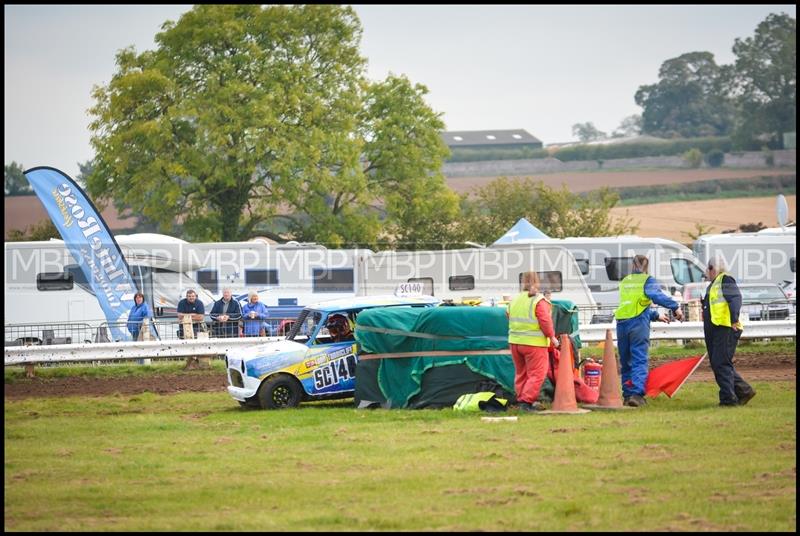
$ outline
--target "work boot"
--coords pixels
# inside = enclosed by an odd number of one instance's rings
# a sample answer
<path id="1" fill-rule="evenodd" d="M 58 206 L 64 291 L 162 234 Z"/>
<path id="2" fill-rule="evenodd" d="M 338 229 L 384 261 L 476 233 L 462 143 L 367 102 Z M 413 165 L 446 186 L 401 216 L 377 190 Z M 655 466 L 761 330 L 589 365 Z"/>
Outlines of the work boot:
<path id="1" fill-rule="evenodd" d="M 756 390 L 752 389 L 746 393 L 745 394 L 738 397 L 738 405 L 746 405 L 756 394 Z"/>
<path id="2" fill-rule="evenodd" d="M 624 405 L 632 407 L 639 407 L 643 406 L 647 404 L 645 398 L 640 395 L 633 395 L 625 400 Z"/>

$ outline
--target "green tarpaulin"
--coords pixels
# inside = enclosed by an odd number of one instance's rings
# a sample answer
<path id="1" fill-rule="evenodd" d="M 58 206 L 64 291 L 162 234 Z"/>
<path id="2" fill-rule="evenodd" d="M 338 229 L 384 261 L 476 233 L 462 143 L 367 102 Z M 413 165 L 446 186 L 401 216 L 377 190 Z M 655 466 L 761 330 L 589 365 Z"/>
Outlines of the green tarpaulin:
<path id="1" fill-rule="evenodd" d="M 464 307 L 398 308 L 363 310 L 357 320 L 355 334 L 363 353 L 378 354 L 441 352 L 455 352 L 454 355 L 431 357 L 421 356 L 380 359 L 376 370 L 375 365 L 366 361 L 356 369 L 356 402 L 377 398 L 376 386 L 385 400 L 385 406 L 396 408 L 410 407 L 412 397 L 429 401 L 429 405 L 447 405 L 446 399 L 452 398 L 451 406 L 460 395 L 470 391 L 453 392 L 449 385 L 462 383 L 462 388 L 481 379 L 492 380 L 510 394 L 514 392 L 514 364 L 509 355 L 500 352 L 508 352 L 508 322 L 503 307 Z M 450 382 L 427 381 L 440 389 L 438 397 L 430 390 L 423 392 L 423 377 L 430 368 L 460 365 L 467 367 L 448 369 Z M 483 351 L 486 355 L 470 355 L 457 353 Z M 467 369 L 479 377 L 468 374 Z"/>
<path id="2" fill-rule="evenodd" d="M 451 406 L 460 395 L 485 389 L 492 384 L 503 391 L 513 399 L 514 365 L 508 350 L 508 321 L 504 307 L 454 306 L 430 308 L 379 308 L 362 311 L 357 318 L 355 336 L 361 347 L 362 358 L 356 370 L 356 403 L 375 401 L 384 407 L 403 408 L 410 407 Z M 569 333 L 579 349 L 577 308 L 571 302 L 560 300 L 553 302 L 553 317 L 557 333 Z M 408 357 L 387 357 L 379 359 L 368 359 L 370 354 L 406 354 L 413 354 Z M 440 355 L 448 352 L 454 355 Z"/>

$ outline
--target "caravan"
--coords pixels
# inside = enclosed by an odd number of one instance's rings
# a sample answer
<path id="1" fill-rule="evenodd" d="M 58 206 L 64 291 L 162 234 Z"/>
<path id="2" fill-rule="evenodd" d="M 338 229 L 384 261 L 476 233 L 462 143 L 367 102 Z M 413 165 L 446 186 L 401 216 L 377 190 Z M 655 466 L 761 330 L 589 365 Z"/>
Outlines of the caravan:
<path id="1" fill-rule="evenodd" d="M 380 295 L 394 292 L 399 285 L 408 283 L 417 285 L 422 294 L 434 296 L 445 302 L 492 305 L 505 301 L 521 290 L 522 274 L 528 271 L 538 271 L 545 291 L 551 291 L 553 299 L 569 300 L 583 308 L 593 308 L 595 303 L 574 258 L 565 248 L 552 244 L 540 245 L 523 245 L 447 250 L 405 251 L 385 251 L 366 256 L 362 260 L 364 280 L 361 291 L 363 295 Z"/>
<path id="2" fill-rule="evenodd" d="M 356 296 L 360 282 L 359 259 L 371 254 L 371 250 L 359 249 L 329 249 L 322 245 L 291 242 L 284 244 L 270 244 L 260 240 L 254 240 L 246 242 L 192 243 L 185 253 L 191 257 L 191 262 L 198 267 L 195 272 L 197 281 L 208 291 L 218 296 L 224 287 L 230 287 L 234 295 L 242 295 L 253 289 L 258 292 L 260 301 L 272 310 L 281 307 L 300 307 L 323 300 L 349 298 Z"/>
<path id="3" fill-rule="evenodd" d="M 8 242 L 4 243 L 5 275 L 5 293 L 4 322 L 7 328 L 6 339 L 10 336 L 7 329 L 10 324 L 84 324 L 88 333 L 106 323 L 104 313 L 83 271 L 62 240 L 52 239 L 48 241 L 20 242 Z M 144 294 L 156 318 L 175 316 L 177 304 L 187 289 L 194 288 L 208 311 L 213 303 L 213 297 L 202 289 L 186 272 L 198 268 L 169 254 L 169 250 L 183 240 L 166 237 L 161 239 L 161 246 L 155 246 L 149 240 L 146 246 L 141 239 L 118 236 L 117 241 L 127 261 L 136 285 Z M 83 335 L 83 339 L 92 340 L 95 336 Z"/>
<path id="4" fill-rule="evenodd" d="M 706 263 L 717 255 L 722 255 L 728 264 L 728 271 L 737 281 L 745 283 L 774 283 L 780 285 L 796 280 L 796 236 L 794 227 L 782 229 L 766 229 L 752 233 L 731 233 L 700 236 L 693 244 L 693 251 L 699 260 Z"/>
<path id="5" fill-rule="evenodd" d="M 572 253 L 598 307 L 609 316 L 619 303 L 619 281 L 631 273 L 633 257 L 638 254 L 646 255 L 650 262 L 650 273 L 659 283 L 666 293 L 673 294 L 676 290 L 680 291 L 684 284 L 703 281 L 704 268 L 688 248 L 674 241 L 658 238 L 646 238 L 633 235 L 606 237 L 573 237 L 561 239 L 527 239 L 516 241 L 513 245 L 529 244 L 535 247 L 551 247 L 560 246 Z M 507 245 L 493 245 L 490 249 L 511 247 Z"/>

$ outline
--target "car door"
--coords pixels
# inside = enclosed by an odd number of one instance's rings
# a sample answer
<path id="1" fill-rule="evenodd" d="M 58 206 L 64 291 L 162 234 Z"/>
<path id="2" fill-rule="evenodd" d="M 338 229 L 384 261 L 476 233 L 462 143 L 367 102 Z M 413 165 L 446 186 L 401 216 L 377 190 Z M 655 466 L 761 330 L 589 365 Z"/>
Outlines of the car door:
<path id="1" fill-rule="evenodd" d="M 309 349 L 301 366 L 299 377 L 304 378 L 303 383 L 308 394 L 315 396 L 338 394 L 353 392 L 355 388 L 355 374 L 358 357 L 358 344 L 354 341 L 332 342 L 325 328 L 325 320 L 333 314 L 344 314 L 354 318 L 355 311 L 344 311 L 329 312 L 322 320 L 309 341 Z"/>

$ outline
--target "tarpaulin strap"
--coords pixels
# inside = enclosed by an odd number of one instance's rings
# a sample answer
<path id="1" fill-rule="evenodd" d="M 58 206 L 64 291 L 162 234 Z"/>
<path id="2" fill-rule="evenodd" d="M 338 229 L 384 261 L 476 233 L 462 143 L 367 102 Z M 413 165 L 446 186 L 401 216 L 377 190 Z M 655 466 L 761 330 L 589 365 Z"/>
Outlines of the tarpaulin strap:
<path id="1" fill-rule="evenodd" d="M 392 335 L 396 335 L 427 339 L 442 340 L 470 340 L 503 341 L 507 340 L 507 336 L 453 336 L 437 335 L 426 333 L 399 330 L 388 328 L 381 328 L 370 326 L 357 325 L 357 330 Z"/>
<path id="2" fill-rule="evenodd" d="M 390 358 L 428 357 L 468 356 L 469 355 L 511 355 L 511 350 L 467 350 L 463 351 L 433 351 L 411 352 L 388 353 L 374 354 L 363 354 L 359 355 L 359 360 Z"/>

